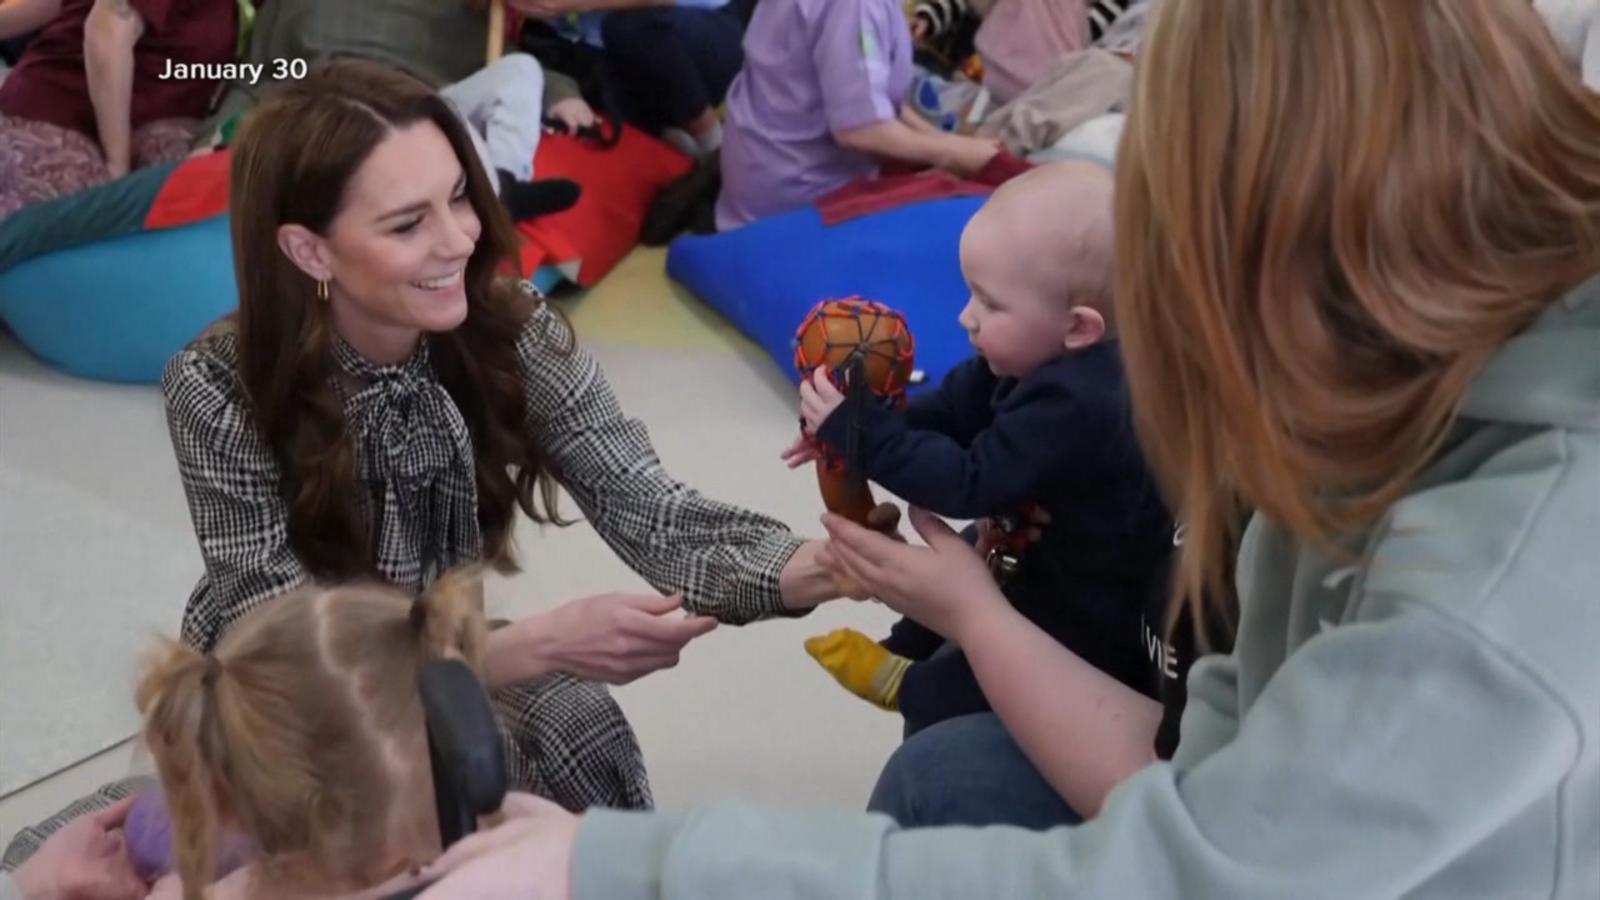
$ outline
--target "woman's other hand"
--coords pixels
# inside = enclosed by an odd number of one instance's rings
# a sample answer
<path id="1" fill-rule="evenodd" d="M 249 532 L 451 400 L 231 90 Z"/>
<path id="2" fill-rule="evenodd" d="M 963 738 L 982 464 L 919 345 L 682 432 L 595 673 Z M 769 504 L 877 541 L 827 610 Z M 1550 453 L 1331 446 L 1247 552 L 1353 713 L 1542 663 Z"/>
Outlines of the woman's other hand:
<path id="1" fill-rule="evenodd" d="M 681 596 L 610 593 L 580 598 L 544 614 L 529 617 L 491 634 L 490 686 L 515 683 L 549 671 L 562 671 L 574 676 L 615 685 L 626 684 L 655 671 L 677 665 L 684 645 L 716 628 L 716 620 L 707 616 L 683 616 Z"/>

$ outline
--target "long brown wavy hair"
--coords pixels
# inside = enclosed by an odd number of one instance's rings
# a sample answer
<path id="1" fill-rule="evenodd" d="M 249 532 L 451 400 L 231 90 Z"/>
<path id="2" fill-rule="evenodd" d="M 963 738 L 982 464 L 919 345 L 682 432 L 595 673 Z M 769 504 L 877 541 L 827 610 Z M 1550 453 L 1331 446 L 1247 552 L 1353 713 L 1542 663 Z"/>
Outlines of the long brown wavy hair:
<path id="1" fill-rule="evenodd" d="M 231 153 L 232 240 L 240 301 L 237 316 L 241 376 L 252 401 L 255 422 L 279 462 L 288 509 L 288 541 L 308 571 L 329 580 L 372 574 L 370 525 L 355 502 L 360 486 L 354 445 L 333 385 L 333 324 L 325 304 L 316 302 L 316 283 L 279 249 L 277 230 L 290 222 L 324 235 L 341 208 L 348 183 L 376 146 L 394 130 L 427 120 L 444 132 L 465 171 L 468 196 L 483 228 L 465 271 L 468 317 L 455 331 L 432 336 L 432 365 L 467 422 L 475 454 L 479 520 L 486 561 L 503 570 L 515 567 L 510 541 L 518 506 L 536 521 L 561 521 L 540 447 L 525 434 L 525 395 L 515 341 L 538 301 L 505 274 L 517 264 L 518 238 L 487 179 L 462 121 L 428 84 L 391 67 L 358 59 L 323 63 L 257 108 L 242 125 Z M 536 486 L 546 515 L 535 504 Z"/>
<path id="2" fill-rule="evenodd" d="M 1187 530 L 1174 589 L 1200 620 L 1223 611 L 1203 598 L 1228 596 L 1224 557 L 1239 537 L 1241 508 L 1253 509 L 1306 541 L 1333 551 L 1340 535 L 1372 521 L 1404 492 L 1444 442 L 1466 388 L 1490 356 L 1563 292 L 1600 268 L 1600 97 L 1583 88 L 1529 3 L 1503 0 L 1163 0 L 1139 64 L 1117 166 L 1118 312 L 1141 440 Z"/>
<path id="3" fill-rule="evenodd" d="M 481 676 L 487 637 L 481 583 L 471 570 L 448 571 L 419 601 L 393 587 L 358 583 L 334 588 L 304 588 L 253 610 L 225 635 L 210 658 L 182 642 L 166 642 L 151 655 L 135 691 L 145 739 L 157 767 L 172 822 L 177 869 L 186 900 L 200 900 L 215 875 L 219 829 L 224 822 L 235 824 L 262 853 L 251 886 L 255 896 L 357 891 L 382 883 L 402 871 L 406 856 L 424 863 L 440 850 L 423 710 L 417 686 L 424 664 L 437 659 L 460 659 Z"/>

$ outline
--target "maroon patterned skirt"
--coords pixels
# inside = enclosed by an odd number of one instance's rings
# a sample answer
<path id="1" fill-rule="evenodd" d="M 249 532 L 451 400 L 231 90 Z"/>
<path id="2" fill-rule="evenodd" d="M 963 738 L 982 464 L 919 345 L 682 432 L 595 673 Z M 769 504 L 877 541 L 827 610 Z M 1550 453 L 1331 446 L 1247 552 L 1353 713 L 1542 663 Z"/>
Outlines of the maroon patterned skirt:
<path id="1" fill-rule="evenodd" d="M 102 152 L 95 139 L 81 132 L 49 123 L 0 114 L 0 220 L 25 206 L 74 193 L 111 180 Z M 135 130 L 131 137 L 132 165 L 138 167 L 184 158 L 197 132 L 199 121 L 191 119 L 169 119 L 148 123 Z M 0 70 L 0 83 L 8 73 Z"/>

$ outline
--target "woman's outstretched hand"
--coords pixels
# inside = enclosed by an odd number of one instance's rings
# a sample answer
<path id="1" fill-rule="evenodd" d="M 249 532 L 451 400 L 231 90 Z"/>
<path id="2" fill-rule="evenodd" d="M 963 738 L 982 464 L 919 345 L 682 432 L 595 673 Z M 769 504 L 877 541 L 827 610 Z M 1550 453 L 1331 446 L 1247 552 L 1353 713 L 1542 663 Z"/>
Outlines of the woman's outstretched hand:
<path id="1" fill-rule="evenodd" d="M 987 612 L 1006 609 L 1006 601 L 982 556 L 938 517 L 914 506 L 909 515 L 912 525 L 928 546 L 918 547 L 831 514 L 822 519 L 830 538 L 824 558 L 841 571 L 841 576 L 862 585 L 868 593 L 894 609 L 957 643 L 973 624 L 982 621 Z"/>
<path id="2" fill-rule="evenodd" d="M 684 616 L 681 596 L 609 593 L 576 599 L 548 612 L 526 618 L 490 635 L 490 681 L 493 688 L 516 683 L 549 671 L 562 671 L 577 677 L 620 686 L 656 671 L 676 666 L 687 643 L 715 629 L 718 621 L 708 616 Z"/>
<path id="3" fill-rule="evenodd" d="M 708 616 L 683 616 L 683 597 L 609 593 L 574 600 L 552 612 L 545 624 L 553 630 L 550 657 L 560 669 L 578 677 L 620 685 L 678 664 L 682 650 L 690 641 L 714 630 L 718 621 Z"/>

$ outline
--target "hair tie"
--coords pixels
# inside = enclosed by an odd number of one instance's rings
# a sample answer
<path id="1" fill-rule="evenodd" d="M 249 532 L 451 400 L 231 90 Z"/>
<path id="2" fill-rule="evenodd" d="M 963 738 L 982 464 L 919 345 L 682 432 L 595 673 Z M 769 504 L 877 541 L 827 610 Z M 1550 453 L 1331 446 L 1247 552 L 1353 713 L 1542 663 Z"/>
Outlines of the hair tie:
<path id="1" fill-rule="evenodd" d="M 202 678 L 203 685 L 208 688 L 213 687 L 222 672 L 222 662 L 210 652 L 204 655 L 204 668 Z"/>
<path id="2" fill-rule="evenodd" d="M 426 624 L 428 614 L 427 603 L 423 598 L 419 597 L 413 600 L 409 614 L 409 621 L 414 630 L 421 632 Z"/>

